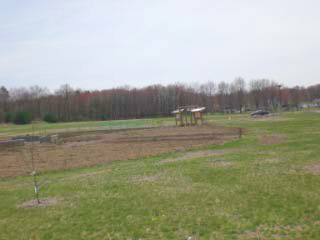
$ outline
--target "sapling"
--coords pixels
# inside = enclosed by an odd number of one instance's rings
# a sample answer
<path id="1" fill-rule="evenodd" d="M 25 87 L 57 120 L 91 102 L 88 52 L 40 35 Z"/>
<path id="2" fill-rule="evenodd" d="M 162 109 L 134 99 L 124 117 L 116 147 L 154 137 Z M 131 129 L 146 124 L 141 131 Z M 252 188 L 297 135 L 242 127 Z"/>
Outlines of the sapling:
<path id="1" fill-rule="evenodd" d="M 39 177 L 39 173 L 37 170 L 37 164 L 35 152 L 35 145 L 34 141 L 35 131 L 34 125 L 32 122 L 32 127 L 31 142 L 26 145 L 24 149 L 25 150 L 23 156 L 22 154 L 22 159 L 25 163 L 26 168 L 31 177 L 32 175 L 34 190 L 34 197 L 38 205 L 39 204 L 41 203 L 39 195 L 40 185 Z"/>

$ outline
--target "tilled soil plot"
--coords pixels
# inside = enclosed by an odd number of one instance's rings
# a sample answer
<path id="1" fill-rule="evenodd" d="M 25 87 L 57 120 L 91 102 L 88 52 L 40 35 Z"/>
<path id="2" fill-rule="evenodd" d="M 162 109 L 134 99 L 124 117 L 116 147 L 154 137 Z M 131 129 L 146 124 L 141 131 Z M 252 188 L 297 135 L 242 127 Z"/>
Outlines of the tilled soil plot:
<path id="1" fill-rule="evenodd" d="M 86 132 L 83 133 L 61 134 L 61 143 L 57 145 L 53 144 L 40 144 L 36 143 L 10 149 L 4 149 L 0 150 L 0 177 L 14 176 L 30 174 L 33 161 L 35 168 L 38 172 L 45 171 L 81 167 L 110 162 L 114 160 L 126 160 L 139 158 L 180 151 L 187 149 L 219 144 L 229 141 L 238 137 L 239 129 L 235 128 L 218 127 L 207 125 L 202 126 L 182 127 L 172 127 L 141 129 L 130 129 L 114 131 Z M 32 162 L 32 154 L 34 159 Z"/>

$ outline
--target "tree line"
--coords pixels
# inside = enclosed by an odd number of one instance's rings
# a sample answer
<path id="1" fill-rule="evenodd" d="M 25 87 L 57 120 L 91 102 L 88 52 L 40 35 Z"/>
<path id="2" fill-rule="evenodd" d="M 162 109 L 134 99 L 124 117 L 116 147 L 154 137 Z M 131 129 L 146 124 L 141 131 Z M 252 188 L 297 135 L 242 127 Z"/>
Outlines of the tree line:
<path id="1" fill-rule="evenodd" d="M 287 87 L 267 79 L 258 79 L 247 82 L 241 78 L 237 78 L 230 83 L 224 82 L 217 83 L 210 81 L 204 84 L 196 84 L 190 85 L 178 83 L 166 86 L 154 85 L 141 88 L 134 88 L 127 86 L 104 90 L 87 91 L 73 88 L 67 84 L 63 85 L 54 92 L 50 92 L 46 87 L 34 86 L 27 88 L 14 88 L 9 90 L 4 86 L 0 88 L 0 122 L 14 122 L 19 123 L 19 118 L 25 118 L 29 120 L 46 120 L 52 122 L 58 122 L 93 120 L 108 120 L 166 116 L 170 116 L 172 111 L 180 106 L 191 105 L 205 106 L 208 112 L 218 112 L 229 113 L 249 111 L 260 109 L 274 111 L 278 109 L 297 109 L 312 103 L 319 104 L 320 94 L 320 84 L 308 87 L 297 86 L 292 88 Z"/>

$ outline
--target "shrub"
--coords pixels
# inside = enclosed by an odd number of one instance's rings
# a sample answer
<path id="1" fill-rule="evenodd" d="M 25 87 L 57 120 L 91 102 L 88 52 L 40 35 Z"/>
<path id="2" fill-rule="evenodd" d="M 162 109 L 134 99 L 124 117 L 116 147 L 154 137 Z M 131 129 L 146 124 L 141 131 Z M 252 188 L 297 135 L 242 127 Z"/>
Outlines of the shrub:
<path id="1" fill-rule="evenodd" d="M 29 113 L 31 112 L 21 111 L 19 112 L 17 112 L 14 117 L 13 122 L 16 124 L 27 124 L 31 122 L 32 118 L 31 114 Z"/>
<path id="2" fill-rule="evenodd" d="M 57 117 L 53 114 L 52 113 L 48 113 L 44 116 L 43 120 L 46 122 L 51 123 L 57 123 L 58 121 Z"/>

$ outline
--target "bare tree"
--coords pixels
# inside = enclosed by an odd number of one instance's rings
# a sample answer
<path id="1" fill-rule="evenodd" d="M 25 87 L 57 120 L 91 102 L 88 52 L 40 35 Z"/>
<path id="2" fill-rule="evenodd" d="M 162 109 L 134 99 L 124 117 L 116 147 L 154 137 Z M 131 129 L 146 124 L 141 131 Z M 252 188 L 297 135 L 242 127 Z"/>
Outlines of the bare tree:
<path id="1" fill-rule="evenodd" d="M 239 77 L 234 80 L 232 84 L 232 91 L 234 95 L 234 100 L 235 104 L 237 107 L 240 113 L 242 113 L 245 104 L 246 86 L 245 81 L 243 78 Z"/>
<path id="2" fill-rule="evenodd" d="M 59 121 L 73 121 L 88 120 L 115 119 L 136 118 L 158 116 L 169 116 L 171 111 L 179 106 L 190 105 L 198 105 L 205 106 L 209 112 L 217 111 L 224 112 L 232 111 L 236 109 L 241 112 L 245 107 L 256 108 L 277 109 L 280 101 L 284 104 L 296 105 L 303 101 L 311 102 L 315 99 L 320 98 L 320 85 L 297 89 L 282 87 L 280 91 L 276 82 L 266 79 L 258 79 L 250 81 L 247 89 L 245 80 L 241 78 L 237 78 L 230 84 L 225 82 L 221 82 L 217 85 L 210 81 L 201 85 L 197 84 L 189 85 L 178 83 L 166 86 L 156 85 L 140 88 L 131 88 L 127 86 L 116 88 L 98 91 L 73 90 L 69 85 L 62 85 L 54 94 L 50 94 L 46 88 L 35 86 L 28 88 L 19 88 L 11 89 L 9 93 L 5 90 L 0 91 L 0 121 L 3 121 L 3 117 L 6 112 L 10 112 L 14 113 L 22 110 L 31 113 L 40 118 L 47 113 L 54 114 Z"/>
<path id="3" fill-rule="evenodd" d="M 8 110 L 8 104 L 9 96 L 10 96 L 8 91 L 3 85 L 0 89 L 0 122 L 3 122 L 5 120 L 5 116 L 4 116 L 5 114 Z"/>
<path id="4" fill-rule="evenodd" d="M 228 105 L 227 99 L 228 101 L 229 88 L 229 84 L 228 84 L 224 82 L 220 82 L 218 86 L 218 97 L 219 101 L 220 111 L 223 112 L 227 109 L 227 103 Z"/>
<path id="5" fill-rule="evenodd" d="M 63 120 L 68 121 L 72 120 L 71 119 L 70 113 L 71 107 L 71 100 L 74 90 L 67 84 L 63 84 L 55 93 L 56 95 L 61 97 L 62 103 L 62 116 Z"/>
<path id="6" fill-rule="evenodd" d="M 30 87 L 29 92 L 33 101 L 35 106 L 33 108 L 33 114 L 39 118 L 41 118 L 42 113 L 41 108 L 42 102 L 45 98 L 45 97 L 49 95 L 49 91 L 47 88 L 43 87 L 41 87 L 36 85 Z"/>
<path id="7" fill-rule="evenodd" d="M 201 85 L 200 88 L 200 93 L 203 99 L 204 104 L 209 112 L 213 112 L 214 107 L 214 97 L 216 89 L 216 85 L 212 81 L 208 81 L 207 83 Z"/>

